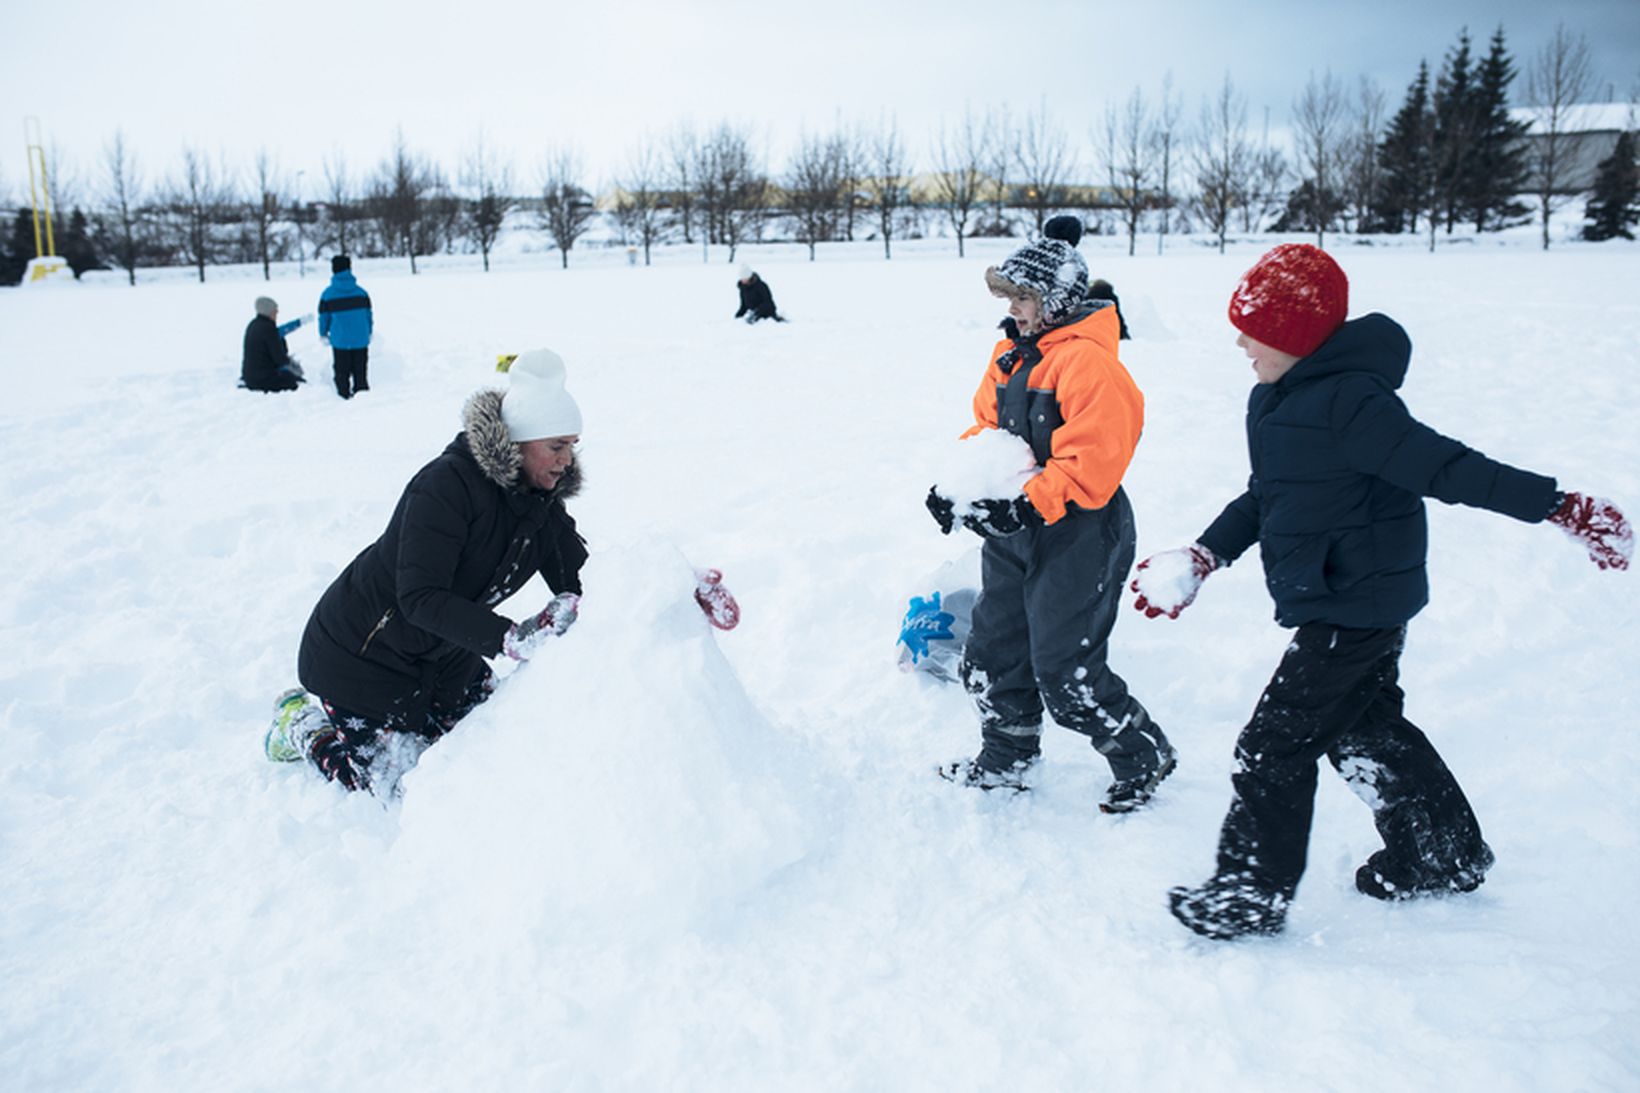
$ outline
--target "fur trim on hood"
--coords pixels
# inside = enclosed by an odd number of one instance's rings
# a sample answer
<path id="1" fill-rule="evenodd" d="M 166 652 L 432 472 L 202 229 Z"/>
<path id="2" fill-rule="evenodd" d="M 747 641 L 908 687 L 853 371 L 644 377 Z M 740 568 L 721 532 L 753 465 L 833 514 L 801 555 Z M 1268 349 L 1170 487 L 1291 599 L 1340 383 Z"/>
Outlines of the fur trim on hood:
<path id="1" fill-rule="evenodd" d="M 462 418 L 464 435 L 474 459 L 486 477 L 505 489 L 520 488 L 523 458 L 519 444 L 511 440 L 501 412 L 504 391 L 497 389 L 483 389 L 470 396 L 463 408 Z M 578 457 L 565 471 L 557 486 L 550 492 L 559 499 L 576 496 L 582 484 L 581 468 Z"/>

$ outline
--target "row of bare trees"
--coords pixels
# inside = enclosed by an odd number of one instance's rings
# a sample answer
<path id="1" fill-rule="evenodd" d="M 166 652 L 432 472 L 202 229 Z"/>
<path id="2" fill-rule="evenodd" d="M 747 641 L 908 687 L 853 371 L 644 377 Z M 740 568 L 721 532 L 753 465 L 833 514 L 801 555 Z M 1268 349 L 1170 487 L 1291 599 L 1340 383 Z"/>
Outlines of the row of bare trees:
<path id="1" fill-rule="evenodd" d="M 572 248 L 607 215 L 615 238 L 651 259 L 653 247 L 671 242 L 727 249 L 729 261 L 749 241 L 783 237 L 807 246 L 811 260 L 822 243 L 874 238 L 891 259 L 894 245 L 940 220 L 962 254 L 967 238 L 1035 229 L 1057 211 L 1082 211 L 1098 230 L 1123 232 L 1131 255 L 1146 224 L 1154 229 L 1160 254 L 1172 230 L 1206 230 L 1223 250 L 1230 232 L 1265 228 L 1312 230 L 1320 244 L 1329 230 L 1370 230 L 1379 207 L 1394 127 L 1385 128 L 1385 94 L 1365 78 L 1349 91 L 1330 73 L 1312 75 L 1290 111 L 1292 155 L 1271 142 L 1268 111 L 1255 137 L 1246 98 L 1229 77 L 1190 114 L 1168 75 L 1154 95 L 1138 87 L 1080 134 L 1050 114 L 1045 102 L 1020 116 L 998 106 L 942 122 L 919 160 L 891 115 L 800 136 L 780 169 L 773 169 L 753 129 L 727 122 L 703 129 L 683 124 L 661 137 L 641 140 L 606 184 L 602 210 L 581 157 L 568 146 L 548 149 L 531 185 L 521 183 L 507 155 L 478 134 L 451 175 L 399 133 L 374 167 L 357 170 L 340 151 L 326 157 L 319 180 L 283 169 L 265 148 L 243 172 L 191 145 L 162 179 L 150 184 L 120 131 L 111 138 L 89 183 L 59 167 L 54 186 L 55 205 L 91 208 L 92 237 L 103 260 L 124 269 L 133 283 L 139 265 L 187 264 L 203 279 L 211 263 L 258 261 L 269 278 L 273 263 L 331 253 L 404 257 L 416 273 L 418 256 L 478 252 L 486 269 L 504 231 L 537 231 L 550 240 L 567 268 Z M 1589 84 L 1587 46 L 1561 29 L 1532 65 L 1528 101 L 1542 110 L 1548 139 L 1535 145 L 1545 234 L 1557 191 L 1557 137 Z M 1448 190 L 1443 214 L 1449 231 L 1458 210 Z M 1424 195 L 1432 224 L 1438 199 Z"/>

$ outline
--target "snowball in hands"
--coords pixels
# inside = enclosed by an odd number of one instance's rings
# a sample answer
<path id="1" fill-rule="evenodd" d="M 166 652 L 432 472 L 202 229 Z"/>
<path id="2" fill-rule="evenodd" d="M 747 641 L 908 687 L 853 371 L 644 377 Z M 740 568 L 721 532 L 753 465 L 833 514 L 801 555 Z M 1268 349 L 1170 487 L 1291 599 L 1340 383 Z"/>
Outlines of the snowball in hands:
<path id="1" fill-rule="evenodd" d="M 1220 566 L 1219 560 L 1212 552 L 1197 543 L 1185 548 L 1162 552 L 1140 562 L 1129 588 L 1137 594 L 1134 607 L 1153 619 L 1165 614 L 1170 618 L 1177 618 L 1184 608 L 1191 604 L 1207 575 Z"/>
<path id="2" fill-rule="evenodd" d="M 984 509 L 976 509 L 975 502 L 988 499 L 1012 499 L 1022 494 L 1025 483 L 1041 470 L 1030 447 L 1023 439 L 1000 429 L 987 428 L 974 436 L 958 442 L 942 451 L 935 469 L 934 489 L 940 496 L 952 501 L 957 518 L 972 514 L 984 515 Z"/>

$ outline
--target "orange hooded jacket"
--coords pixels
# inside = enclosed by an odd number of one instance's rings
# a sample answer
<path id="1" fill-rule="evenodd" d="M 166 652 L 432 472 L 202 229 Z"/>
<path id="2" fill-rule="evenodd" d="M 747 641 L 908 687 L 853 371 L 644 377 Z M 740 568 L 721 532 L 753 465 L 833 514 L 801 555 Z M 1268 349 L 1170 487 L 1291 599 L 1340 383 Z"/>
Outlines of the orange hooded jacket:
<path id="1" fill-rule="evenodd" d="M 1076 322 L 1044 332 L 1036 344 L 1043 358 L 1033 366 L 1019 365 L 1009 375 L 995 362 L 1014 345 L 1007 338 L 997 343 L 973 402 L 976 424 L 962 435 L 966 439 L 988 428 L 1004 428 L 1028 441 L 1044 469 L 1026 483 L 1023 491 L 1047 524 L 1060 520 L 1071 503 L 1085 509 L 1100 509 L 1112 499 L 1134 454 L 1143 426 L 1143 395 L 1117 356 L 1119 325 L 1115 307 L 1104 307 Z"/>

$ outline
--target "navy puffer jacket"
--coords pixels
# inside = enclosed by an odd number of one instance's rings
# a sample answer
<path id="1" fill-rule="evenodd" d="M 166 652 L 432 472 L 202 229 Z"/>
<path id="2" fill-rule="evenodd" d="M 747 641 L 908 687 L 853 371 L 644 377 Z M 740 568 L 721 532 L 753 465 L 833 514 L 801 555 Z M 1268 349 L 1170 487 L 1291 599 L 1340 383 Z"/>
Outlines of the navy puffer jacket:
<path id="1" fill-rule="evenodd" d="M 1387 316 L 1371 314 L 1349 322 L 1275 384 L 1255 386 L 1248 401 L 1247 430 L 1251 470 L 1248 490 L 1225 508 L 1198 541 L 1229 562 L 1258 541 L 1277 622 L 1289 628 L 1319 621 L 1346 627 L 1377 628 L 1401 625 L 1428 603 L 1425 497 L 1492 510 L 1529 522 L 1543 521 L 1557 503 L 1556 480 L 1496 462 L 1414 420 L 1396 392 L 1405 378 L 1412 346 L 1404 330 Z"/>

